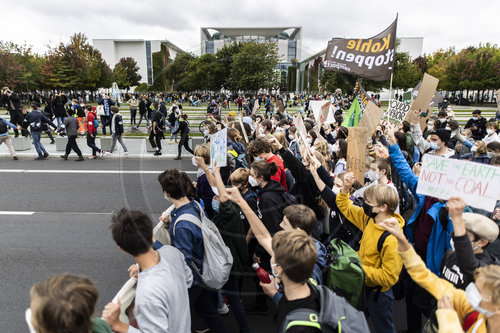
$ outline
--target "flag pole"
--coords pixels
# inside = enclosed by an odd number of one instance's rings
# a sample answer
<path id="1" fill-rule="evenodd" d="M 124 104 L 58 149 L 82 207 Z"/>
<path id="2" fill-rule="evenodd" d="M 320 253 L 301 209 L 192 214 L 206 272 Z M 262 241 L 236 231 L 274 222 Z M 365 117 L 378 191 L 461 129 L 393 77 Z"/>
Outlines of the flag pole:
<path id="1" fill-rule="evenodd" d="M 393 76 L 393 72 L 391 72 L 390 80 L 389 97 L 388 103 L 388 107 L 386 111 L 390 108 L 392 97 L 392 92 Z M 386 114 L 386 120 L 388 120 L 387 113 Z"/>

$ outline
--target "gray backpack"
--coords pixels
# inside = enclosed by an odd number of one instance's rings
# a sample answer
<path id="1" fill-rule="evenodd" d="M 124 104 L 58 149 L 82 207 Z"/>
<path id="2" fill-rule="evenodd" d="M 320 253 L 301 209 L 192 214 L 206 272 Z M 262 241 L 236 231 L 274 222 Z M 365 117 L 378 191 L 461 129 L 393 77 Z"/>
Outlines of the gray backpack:
<path id="1" fill-rule="evenodd" d="M 173 232 L 174 238 L 176 224 L 180 221 L 187 221 L 192 223 L 199 227 L 202 231 L 204 248 L 203 269 L 203 273 L 201 273 L 192 260 L 191 265 L 194 270 L 200 277 L 202 281 L 206 286 L 217 290 L 221 289 L 228 280 L 233 263 L 233 258 L 229 249 L 224 242 L 217 227 L 211 220 L 206 217 L 203 209 L 200 204 L 196 202 L 200 211 L 200 217 L 187 213 L 180 216 L 176 221 L 174 225 Z"/>

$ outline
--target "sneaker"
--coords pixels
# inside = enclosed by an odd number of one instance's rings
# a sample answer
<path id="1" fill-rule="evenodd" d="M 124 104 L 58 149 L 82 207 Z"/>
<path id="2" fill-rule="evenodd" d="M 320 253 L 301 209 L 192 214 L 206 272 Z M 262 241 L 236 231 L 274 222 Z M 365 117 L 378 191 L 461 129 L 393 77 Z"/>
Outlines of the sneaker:
<path id="1" fill-rule="evenodd" d="M 84 161 L 84 157 L 81 155 L 76 159 L 74 160 L 76 161 Z"/>
<path id="2" fill-rule="evenodd" d="M 182 157 L 180 156 L 178 156 L 173 159 L 175 160 L 182 160 Z"/>
<path id="3" fill-rule="evenodd" d="M 228 305 L 223 302 L 218 306 L 217 310 L 220 315 L 224 315 L 228 313 L 229 313 L 229 309 Z"/>
<path id="4" fill-rule="evenodd" d="M 124 151 L 123 154 L 124 155 L 126 156 L 130 154 L 129 153 L 128 151 Z"/>
<path id="5" fill-rule="evenodd" d="M 98 155 L 99 158 L 102 159 L 104 154 L 105 153 L 101 150 Z"/>
<path id="6" fill-rule="evenodd" d="M 69 159 L 68 158 L 68 155 L 60 155 L 61 158 L 65 160 Z"/>
<path id="7" fill-rule="evenodd" d="M 172 144 L 172 140 L 169 140 L 169 144 Z"/>
<path id="8" fill-rule="evenodd" d="M 49 143 L 51 144 L 55 144 L 55 141 L 53 140 Z"/>
<path id="9" fill-rule="evenodd" d="M 194 329 L 194 332 L 199 333 L 205 333 L 210 332 L 210 328 L 207 328 L 209 327 L 203 324 L 200 325 Z"/>
<path id="10" fill-rule="evenodd" d="M 46 160 L 46 157 L 41 156 L 43 157 L 37 157 L 33 159 L 35 160 Z"/>
<path id="11" fill-rule="evenodd" d="M 49 157 L 49 153 L 45 153 L 44 155 L 44 159 L 45 158 Z"/>
<path id="12" fill-rule="evenodd" d="M 98 157 L 92 155 L 88 157 L 88 159 L 92 159 L 90 160 L 95 159 Z"/>
<path id="13" fill-rule="evenodd" d="M 11 158 L 14 160 L 18 160 L 19 159 L 18 156 L 15 156 Z"/>
<path id="14" fill-rule="evenodd" d="M 154 156 L 161 156 L 162 155 L 161 151 L 157 150 L 156 152 L 155 150 Z"/>
<path id="15" fill-rule="evenodd" d="M 104 153 L 104 156 L 110 156 L 113 154 L 111 152 L 107 151 Z"/>

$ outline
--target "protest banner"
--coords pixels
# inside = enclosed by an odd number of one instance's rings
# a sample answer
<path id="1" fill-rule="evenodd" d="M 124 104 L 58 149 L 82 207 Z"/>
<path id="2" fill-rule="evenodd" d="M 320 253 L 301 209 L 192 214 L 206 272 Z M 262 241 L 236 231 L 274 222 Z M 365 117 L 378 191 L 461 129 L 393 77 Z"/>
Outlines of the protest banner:
<path id="1" fill-rule="evenodd" d="M 432 113 L 429 109 L 429 106 L 434 96 L 439 80 L 436 78 L 426 73 L 425 73 L 417 96 L 411 105 L 410 110 L 407 114 L 405 120 L 411 123 L 415 123 L 420 122 L 422 129 L 425 128 L 425 121 L 430 117 Z M 422 128 L 422 121 L 422 117 L 424 125 Z"/>
<path id="2" fill-rule="evenodd" d="M 218 167 L 225 167 L 227 164 L 227 127 L 226 127 L 211 136 L 210 143 L 211 141 L 210 150 L 210 157 L 211 165 L 213 168 L 215 161 Z"/>
<path id="3" fill-rule="evenodd" d="M 418 194 L 426 195 L 446 200 L 453 196 L 459 196 L 470 206 L 482 209 L 492 212 L 500 195 L 500 167 L 463 160 L 449 159 L 429 154 L 425 154 L 423 158 L 417 189 Z"/>
<path id="4" fill-rule="evenodd" d="M 307 136 L 307 132 L 301 115 L 300 114 L 294 119 L 294 123 L 297 128 L 297 132 L 305 138 Z"/>
<path id="5" fill-rule="evenodd" d="M 358 127 L 365 127 L 368 131 L 367 133 L 370 137 L 376 130 L 376 126 L 380 124 L 381 118 L 384 113 L 384 111 L 377 106 L 373 101 L 369 101 L 361 118 L 358 124 Z M 366 141 L 365 144 L 366 146 Z"/>
<path id="6" fill-rule="evenodd" d="M 314 117 L 314 118 L 318 120 L 318 124 L 320 122 L 322 117 L 322 112 L 324 118 L 323 123 L 327 123 L 327 124 L 335 122 L 334 116 L 331 105 L 331 102 L 326 100 L 322 100 L 318 101 L 311 101 L 309 102 L 309 106 L 310 110 L 312 110 Z M 324 115 L 326 112 L 326 116 Z M 324 108 L 325 106 L 326 110 Z"/>
<path id="7" fill-rule="evenodd" d="M 368 130 L 367 128 L 359 127 L 353 127 L 349 129 L 349 134 L 347 138 L 347 142 L 348 146 L 346 162 L 347 166 L 346 170 L 349 172 L 353 172 L 356 179 L 360 184 L 364 185 L 364 179 L 366 151 L 367 144 Z"/>
<path id="8" fill-rule="evenodd" d="M 329 70 L 367 78 L 377 81 L 384 81 L 389 79 L 393 69 L 396 40 L 397 16 L 395 21 L 386 29 L 379 34 L 369 39 L 340 38 L 334 38 L 328 42 L 325 58 L 322 64 L 325 70 Z"/>
<path id="9" fill-rule="evenodd" d="M 325 122 L 329 114 L 332 115 L 332 114 L 330 111 L 331 106 L 331 102 L 329 100 L 328 102 L 324 104 L 321 108 L 319 115 L 319 119 L 317 118 L 315 119 L 318 119 L 318 123 L 316 128 L 318 133 L 319 133 L 322 126 Z"/>
<path id="10" fill-rule="evenodd" d="M 404 102 L 402 102 L 395 100 L 391 100 L 388 110 L 385 112 L 384 117 L 386 119 L 393 124 L 399 124 L 403 122 L 406 116 L 410 109 L 410 105 Z"/>

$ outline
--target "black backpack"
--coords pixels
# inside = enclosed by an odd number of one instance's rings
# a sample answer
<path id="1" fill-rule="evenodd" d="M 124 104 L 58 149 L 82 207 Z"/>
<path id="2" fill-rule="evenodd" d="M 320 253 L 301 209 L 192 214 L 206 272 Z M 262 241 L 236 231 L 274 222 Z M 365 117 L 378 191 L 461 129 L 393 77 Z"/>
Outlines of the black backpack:
<path id="1" fill-rule="evenodd" d="M 4 133 L 8 132 L 8 127 L 4 120 L 2 119 L 0 119 L 0 134 L 4 134 Z"/>
<path id="2" fill-rule="evenodd" d="M 176 118 L 176 116 L 174 111 L 170 112 L 170 113 L 168 117 L 168 119 L 167 119 L 171 126 L 175 126 L 174 125 Z"/>
<path id="3" fill-rule="evenodd" d="M 325 286 L 319 286 L 310 278 L 309 285 L 318 293 L 320 305 L 320 311 L 318 312 L 308 308 L 302 308 L 296 309 L 287 314 L 278 332 L 283 333 L 289 329 L 297 326 L 317 328 L 319 331 L 329 333 L 345 332 L 366 333 L 370 332 L 364 313 L 357 310 L 345 300 L 345 298 L 339 296 Z"/>

